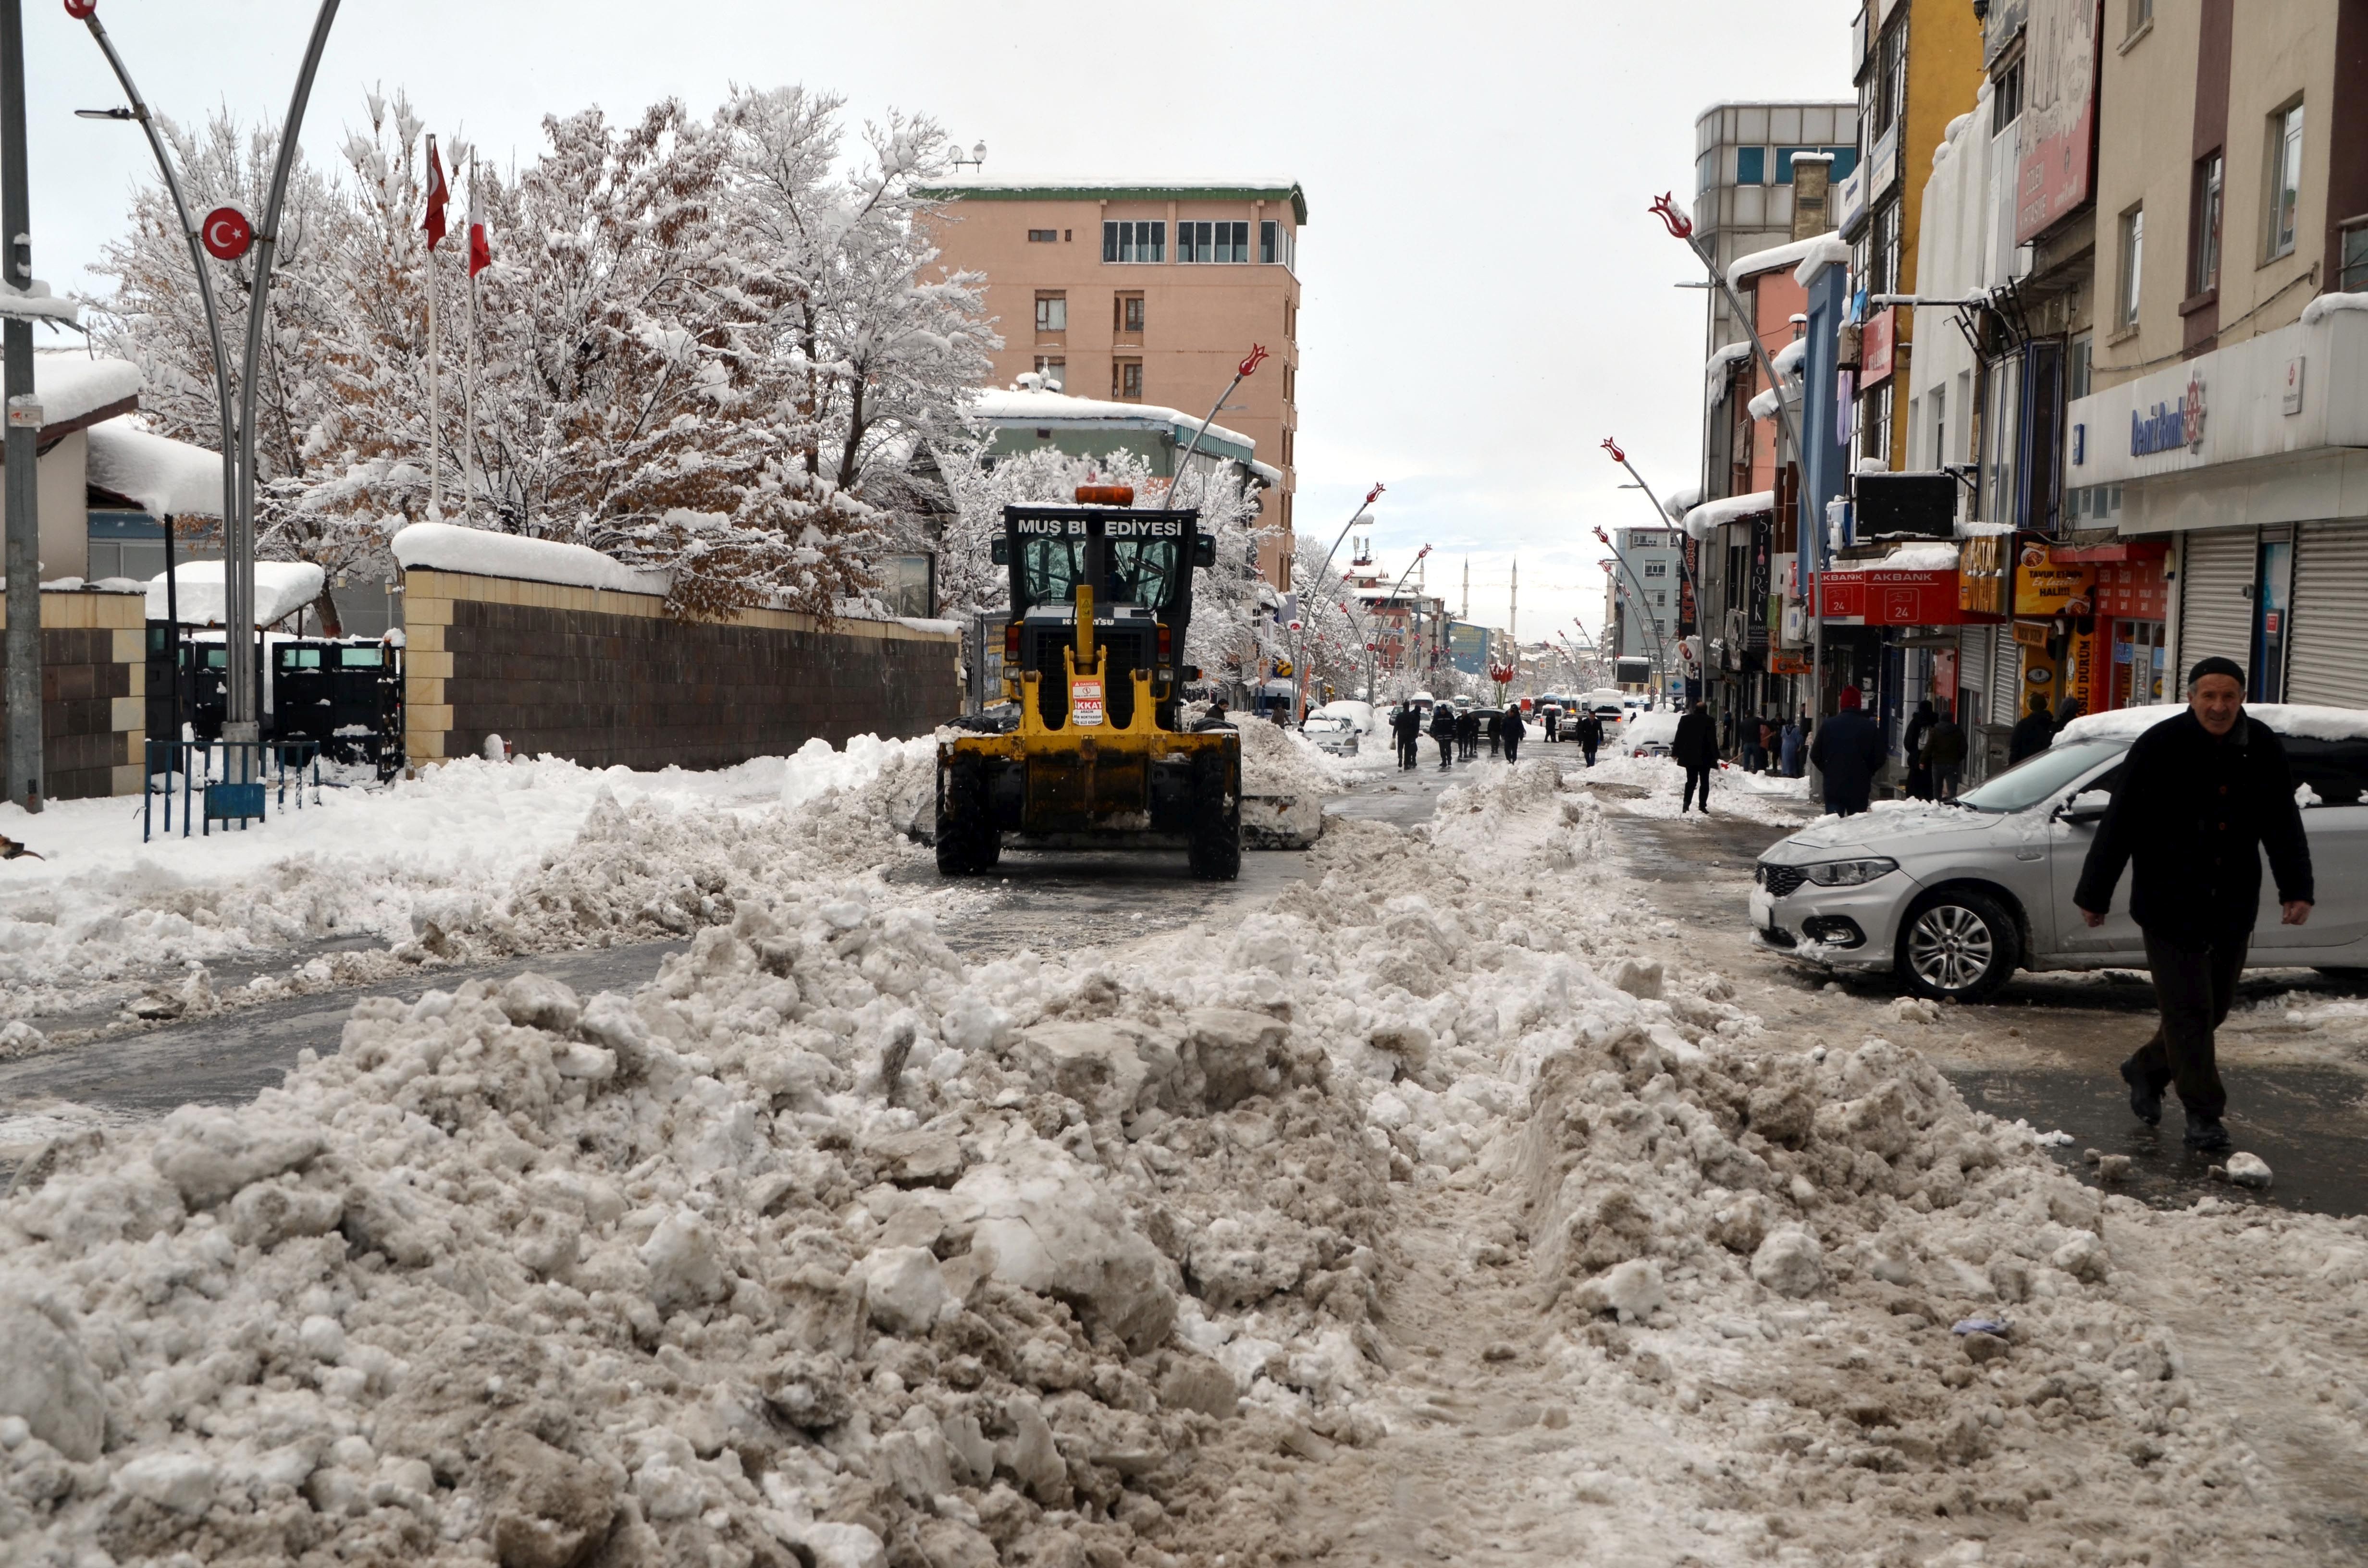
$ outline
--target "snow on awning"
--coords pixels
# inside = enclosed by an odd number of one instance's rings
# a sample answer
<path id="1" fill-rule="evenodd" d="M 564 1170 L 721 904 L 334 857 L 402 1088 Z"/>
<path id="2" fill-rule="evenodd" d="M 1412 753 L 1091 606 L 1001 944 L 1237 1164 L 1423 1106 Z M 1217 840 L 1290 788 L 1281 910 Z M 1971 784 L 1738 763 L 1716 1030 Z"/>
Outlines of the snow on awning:
<path id="1" fill-rule="evenodd" d="M 189 562 L 153 579 L 146 589 L 146 617 L 154 621 L 168 619 L 167 584 L 170 579 L 176 586 L 179 621 L 186 625 L 222 624 L 226 619 L 226 562 Z M 255 567 L 255 625 L 268 627 L 305 608 L 319 597 L 325 580 L 323 567 L 313 562 L 258 562 Z"/>
<path id="2" fill-rule="evenodd" d="M 398 562 L 406 569 L 436 570 L 623 592 L 665 594 L 671 580 L 666 573 L 638 571 L 586 546 L 495 532 L 450 524 L 423 522 L 408 525 L 394 535 L 390 547 Z"/>
<path id="3" fill-rule="evenodd" d="M 223 466 L 220 454 L 195 445 L 137 428 L 129 418 L 120 416 L 90 426 L 87 479 L 91 485 L 133 501 L 153 516 L 191 516 L 213 517 L 222 517 Z"/>
<path id="4" fill-rule="evenodd" d="M 35 400 L 41 408 L 43 431 L 77 427 L 103 412 L 124 413 L 137 398 L 142 384 L 139 370 L 128 361 L 68 351 L 48 351 L 34 354 Z"/>
<path id="5" fill-rule="evenodd" d="M 1803 373 L 1802 369 L 1807 347 L 1807 338 L 1804 336 L 1793 340 L 1772 356 L 1771 362 L 1778 375 L 1789 381 L 1799 381 Z"/>
<path id="6" fill-rule="evenodd" d="M 1841 574 L 1859 572 L 1953 571 L 1960 566 L 1960 547 L 1957 543 L 1942 541 L 1922 541 L 1896 547 L 1882 559 L 1838 564 L 1828 569 L 1828 574 Z"/>
<path id="7" fill-rule="evenodd" d="M 1827 245 L 1840 244 L 1832 235 L 1822 234 L 1752 253 L 1738 258 L 1726 268 L 1725 278 L 1728 287 L 1739 290 L 1744 279 L 1770 271 L 1794 268 Z M 1848 250 L 1844 245 L 1843 254 L 1847 259 Z"/>
<path id="8" fill-rule="evenodd" d="M 1773 491 L 1762 491 L 1716 500 L 1694 507 L 1684 516 L 1684 528 L 1689 536 L 1700 540 L 1709 540 L 1720 526 L 1774 511 Z"/>
<path id="9" fill-rule="evenodd" d="M 1714 404 L 1725 392 L 1727 379 L 1735 366 L 1753 358 L 1753 347 L 1748 340 L 1725 345 L 1714 352 L 1705 363 L 1705 392 L 1706 404 Z"/>
<path id="10" fill-rule="evenodd" d="M 1671 493 L 1663 502 L 1663 511 L 1672 523 L 1682 523 L 1685 514 L 1702 503 L 1702 493 L 1700 485 L 1690 485 Z"/>
<path id="11" fill-rule="evenodd" d="M 1797 284 L 1805 289 L 1813 284 L 1817 274 L 1827 265 L 1848 266 L 1851 258 L 1851 247 L 1834 233 L 1816 236 L 1810 249 L 1794 268 L 1793 276 Z M 1795 163 L 1804 155 L 1795 153 Z"/>

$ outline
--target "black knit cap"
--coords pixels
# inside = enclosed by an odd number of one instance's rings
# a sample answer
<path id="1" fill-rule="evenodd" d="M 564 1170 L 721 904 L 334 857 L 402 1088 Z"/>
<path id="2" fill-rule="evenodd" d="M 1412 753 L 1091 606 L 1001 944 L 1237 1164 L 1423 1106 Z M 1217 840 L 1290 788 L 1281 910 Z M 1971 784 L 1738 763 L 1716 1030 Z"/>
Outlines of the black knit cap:
<path id="1" fill-rule="evenodd" d="M 2192 667 L 2188 684 L 2191 689 L 2203 678 L 2208 676 L 2225 676 L 2235 679 L 2242 688 L 2245 682 L 2245 672 L 2237 662 L 2224 656 L 2209 656 L 2199 661 Z"/>

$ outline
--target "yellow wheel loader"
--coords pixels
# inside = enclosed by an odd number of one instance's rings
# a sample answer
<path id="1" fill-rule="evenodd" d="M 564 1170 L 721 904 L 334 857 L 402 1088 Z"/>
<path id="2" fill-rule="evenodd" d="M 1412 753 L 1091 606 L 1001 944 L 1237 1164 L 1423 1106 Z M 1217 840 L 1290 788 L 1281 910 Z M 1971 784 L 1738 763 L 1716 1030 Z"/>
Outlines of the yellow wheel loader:
<path id="1" fill-rule="evenodd" d="M 938 749 L 935 850 L 945 876 L 978 875 L 996 866 L 1008 834 L 1018 847 L 1064 849 L 1185 849 L 1196 878 L 1230 881 L 1238 876 L 1241 852 L 1240 734 L 1229 724 L 1181 727 L 1182 687 L 1200 673 L 1183 663 L 1194 568 L 1214 564 L 1214 539 L 1199 531 L 1197 510 L 1132 510 L 1129 487 L 1083 486 L 1076 506 L 1008 506 L 992 559 L 1009 570 L 1011 617 L 1004 633 L 1005 708 L 974 720 Z"/>

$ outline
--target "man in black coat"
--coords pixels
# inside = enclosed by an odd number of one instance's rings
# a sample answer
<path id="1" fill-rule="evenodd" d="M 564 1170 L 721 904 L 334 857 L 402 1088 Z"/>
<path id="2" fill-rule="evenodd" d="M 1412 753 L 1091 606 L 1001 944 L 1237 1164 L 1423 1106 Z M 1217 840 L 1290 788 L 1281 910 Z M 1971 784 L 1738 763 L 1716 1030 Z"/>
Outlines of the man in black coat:
<path id="1" fill-rule="evenodd" d="M 1474 760 L 1476 756 L 1481 723 L 1477 710 L 1464 710 L 1457 715 L 1458 756 L 1460 760 Z"/>
<path id="2" fill-rule="evenodd" d="M 1903 743 L 1903 751 L 1907 764 L 1907 786 L 1908 794 L 1915 799 L 1930 799 L 1934 795 L 1932 771 L 1924 746 L 1925 736 L 1937 722 L 1933 703 L 1928 699 L 1919 702 L 1917 710 L 1908 722 Z"/>
<path id="3" fill-rule="evenodd" d="M 1679 721 L 1669 754 L 1686 771 L 1680 814 L 1698 798 L 1702 813 L 1707 814 L 1710 776 L 1720 761 L 1717 732 L 1707 706 L 1698 699 Z"/>
<path id="4" fill-rule="evenodd" d="M 2227 1097 L 2216 1070 L 2214 1031 L 2229 1011 L 2259 911 L 2261 852 L 2267 850 L 2285 925 L 2305 924 L 2315 898 L 2308 845 L 2285 752 L 2274 731 L 2243 712 L 2244 674 L 2232 659 L 2200 660 L 2190 675 L 2189 710 L 2144 732 L 2128 753 L 2115 796 L 2090 846 L 2073 899 L 2089 927 L 2101 925 L 2125 866 L 2131 867 L 2130 914 L 2143 932 L 2162 1020 L 2153 1036 L 2122 1068 L 2135 1114 L 2151 1125 L 2159 1122 L 2163 1088 L 2175 1084 L 2186 1115 L 2185 1145 L 2201 1152 L 2226 1150 L 2231 1142 L 2222 1121 Z"/>
<path id="5" fill-rule="evenodd" d="M 1455 712 L 1446 703 L 1434 703 L 1429 733 L 1440 747 L 1440 767 L 1452 768 L 1458 728 Z"/>
<path id="6" fill-rule="evenodd" d="M 1861 710 L 1861 691 L 1853 686 L 1843 687 L 1838 699 L 1839 712 L 1816 725 L 1810 747 L 1810 761 L 1820 770 L 1826 811 L 1838 815 L 1856 814 L 1870 810 L 1873 780 L 1885 761 L 1881 728 Z"/>
<path id="7" fill-rule="evenodd" d="M 1590 709 L 1583 709 L 1576 722 L 1575 730 L 1576 737 L 1583 751 L 1585 765 L 1591 768 L 1603 738 L 1604 729 L 1600 717 Z"/>
<path id="8" fill-rule="evenodd" d="M 2055 725 L 2050 714 L 2047 698 L 2044 693 L 2034 692 L 2030 696 L 2027 714 L 2016 723 L 2010 734 L 2009 761 L 2010 766 L 2048 748 L 2055 732 Z"/>
<path id="9" fill-rule="evenodd" d="M 1422 722 L 1420 712 L 1409 702 L 1402 702 L 1391 719 L 1391 726 L 1396 745 L 1401 769 L 1410 769 L 1417 766 Z"/>
<path id="10" fill-rule="evenodd" d="M 1505 758 L 1508 765 L 1517 764 L 1519 747 L 1527 727 L 1517 704 L 1508 704 L 1496 722 L 1496 732 L 1501 742 Z"/>

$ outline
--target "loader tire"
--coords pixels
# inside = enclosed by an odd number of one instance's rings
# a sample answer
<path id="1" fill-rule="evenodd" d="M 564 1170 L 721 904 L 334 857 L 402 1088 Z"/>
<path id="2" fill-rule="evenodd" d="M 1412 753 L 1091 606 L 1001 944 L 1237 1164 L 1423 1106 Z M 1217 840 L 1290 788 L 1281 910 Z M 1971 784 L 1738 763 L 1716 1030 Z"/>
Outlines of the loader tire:
<path id="1" fill-rule="evenodd" d="M 1242 858 L 1238 796 L 1231 787 L 1233 781 L 1227 757 L 1212 751 L 1196 760 L 1193 772 L 1189 850 L 1190 870 L 1196 879 L 1209 881 L 1233 881 L 1238 878 Z"/>
<path id="2" fill-rule="evenodd" d="M 977 875 L 994 868 L 999 858 L 1000 836 L 991 815 L 984 766 L 973 759 L 957 759 L 949 766 L 940 785 L 935 836 L 936 861 L 942 876 Z"/>

